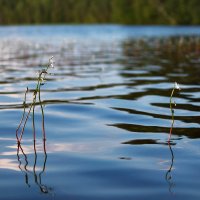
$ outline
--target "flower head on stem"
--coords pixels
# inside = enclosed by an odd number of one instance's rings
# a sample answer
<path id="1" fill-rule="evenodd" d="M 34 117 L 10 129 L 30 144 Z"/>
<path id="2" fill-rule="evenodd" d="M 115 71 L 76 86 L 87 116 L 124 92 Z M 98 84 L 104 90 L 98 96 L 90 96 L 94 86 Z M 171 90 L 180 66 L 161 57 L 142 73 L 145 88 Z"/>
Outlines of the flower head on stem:
<path id="1" fill-rule="evenodd" d="M 181 89 L 178 83 L 176 82 L 175 81 L 174 87 L 175 89 L 180 90 L 181 90 Z"/>

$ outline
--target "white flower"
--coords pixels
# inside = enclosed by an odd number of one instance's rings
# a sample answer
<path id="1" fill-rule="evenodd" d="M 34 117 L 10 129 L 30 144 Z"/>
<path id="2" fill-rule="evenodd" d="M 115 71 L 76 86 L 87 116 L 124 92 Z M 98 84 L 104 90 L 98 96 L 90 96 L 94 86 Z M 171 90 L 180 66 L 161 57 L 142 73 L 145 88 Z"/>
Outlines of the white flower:
<path id="1" fill-rule="evenodd" d="M 181 90 L 181 89 L 178 83 L 176 82 L 175 81 L 174 88 L 180 90 Z"/>
<path id="2" fill-rule="evenodd" d="M 40 73 L 40 71 L 37 71 L 36 74 L 37 77 L 39 77 Z"/>
<path id="3" fill-rule="evenodd" d="M 50 67 L 54 68 L 54 66 L 53 55 L 49 60 L 49 65 Z"/>

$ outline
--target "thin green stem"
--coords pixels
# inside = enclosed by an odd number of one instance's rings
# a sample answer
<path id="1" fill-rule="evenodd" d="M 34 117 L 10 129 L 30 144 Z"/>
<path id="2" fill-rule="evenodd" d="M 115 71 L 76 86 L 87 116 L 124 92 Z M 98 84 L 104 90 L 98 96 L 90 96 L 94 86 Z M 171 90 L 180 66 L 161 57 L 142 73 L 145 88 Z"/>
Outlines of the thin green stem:
<path id="1" fill-rule="evenodd" d="M 36 139 L 36 135 L 35 128 L 35 106 L 36 100 L 36 96 L 35 96 L 33 101 L 33 105 L 32 118 L 33 134 L 33 138 L 35 142 Z"/>
<path id="2" fill-rule="evenodd" d="M 36 88 L 33 95 L 34 95 L 33 101 L 31 105 L 27 115 L 22 129 L 19 140 L 17 141 L 20 142 L 21 142 L 25 128 L 26 124 L 32 108 L 33 108 L 33 127 L 35 127 L 34 124 L 34 111 L 36 100 L 38 88 L 39 83 L 41 74 L 40 72 L 39 76 Z M 34 135 L 34 140 L 35 138 L 35 133 L 33 133 Z"/>
<path id="3" fill-rule="evenodd" d="M 44 119 L 44 111 L 41 100 L 41 92 L 40 87 L 41 89 L 41 83 L 39 86 L 39 90 L 38 94 L 39 92 L 38 98 L 39 96 L 39 101 L 42 113 L 42 128 L 43 136 L 43 140 L 46 140 L 45 126 Z"/>
<path id="4" fill-rule="evenodd" d="M 20 143 L 22 139 L 25 128 L 26 124 L 30 114 L 31 110 L 33 106 L 33 102 L 30 107 L 27 115 L 26 116 L 24 124 L 22 128 L 22 130 L 20 134 L 20 136 L 18 142 Z"/>
<path id="5" fill-rule="evenodd" d="M 172 100 L 175 89 L 174 87 L 171 93 L 170 100 L 170 108 L 172 113 L 173 113 Z"/>
<path id="6" fill-rule="evenodd" d="M 173 104 L 172 101 L 173 96 L 175 89 L 174 87 L 171 93 L 170 100 L 170 108 L 172 116 L 172 122 L 170 130 L 169 138 L 168 139 L 168 143 L 170 143 L 171 135 L 172 135 L 172 131 L 174 123 L 174 110 L 172 104 Z"/>
<path id="7" fill-rule="evenodd" d="M 40 85 L 41 73 L 40 73 L 38 78 L 36 88 L 34 92 L 33 105 L 32 119 L 33 133 L 33 137 L 35 143 L 36 138 L 35 123 L 35 108 L 36 100 Z"/>
<path id="8" fill-rule="evenodd" d="M 28 86 L 25 92 L 23 104 L 23 113 L 19 124 L 16 130 L 16 137 L 18 142 L 19 142 L 18 133 L 19 128 L 20 128 L 22 123 L 24 119 L 26 107 L 26 97 L 28 90 Z"/>

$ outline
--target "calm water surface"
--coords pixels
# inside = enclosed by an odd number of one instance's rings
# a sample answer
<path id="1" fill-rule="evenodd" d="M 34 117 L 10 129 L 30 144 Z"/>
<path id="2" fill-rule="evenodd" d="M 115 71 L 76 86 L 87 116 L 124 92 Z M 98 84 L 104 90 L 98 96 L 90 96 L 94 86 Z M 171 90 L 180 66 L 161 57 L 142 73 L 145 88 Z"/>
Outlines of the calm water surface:
<path id="1" fill-rule="evenodd" d="M 119 199 L 155 200 L 168 199 L 186 200 L 191 199 L 196 200 L 200 198 L 200 107 L 200 58 L 200 27 L 140 27 L 110 26 L 104 25 L 100 26 L 23 26 L 0 27 L 0 121 L 0 199 L 4 200 L 31 199 L 74 199 L 78 200 Z M 45 118 L 46 142 L 42 141 L 42 117 L 40 105 L 36 105 L 34 118 L 37 137 L 35 151 L 33 143 L 33 137 L 32 116 L 29 117 L 20 148 L 18 150 L 15 134 L 16 129 L 19 124 L 23 111 L 23 98 L 27 85 L 30 91 L 27 95 L 27 106 L 31 104 L 33 91 L 36 84 L 36 73 L 46 64 L 51 56 L 54 56 L 55 67 L 47 77 L 47 82 L 41 89 L 41 95 Z M 169 98 L 175 81 L 180 83 L 181 91 L 175 92 L 174 99 L 176 103 L 175 112 L 175 120 L 170 146 L 167 142 L 171 125 L 171 112 L 169 108 Z"/>

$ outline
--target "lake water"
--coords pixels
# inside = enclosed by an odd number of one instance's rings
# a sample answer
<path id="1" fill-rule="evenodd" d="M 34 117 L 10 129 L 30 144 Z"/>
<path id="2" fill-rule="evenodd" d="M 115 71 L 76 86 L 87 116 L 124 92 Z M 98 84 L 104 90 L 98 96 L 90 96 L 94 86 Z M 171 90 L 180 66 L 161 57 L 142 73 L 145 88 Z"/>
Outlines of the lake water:
<path id="1" fill-rule="evenodd" d="M 0 182 L 1 200 L 42 199 L 57 199 L 91 200 L 110 199 L 119 200 L 123 199 L 152 200 L 167 199 L 186 200 L 190 199 L 195 200 L 200 199 L 200 84 L 200 27 L 134 26 L 97 25 L 85 26 L 20 26 L 0 27 L 0 70 L 1 74 L 0 87 Z M 49 71 L 46 82 L 41 88 L 41 106 L 43 104 L 46 138 L 43 142 L 42 113 L 40 102 L 36 103 L 35 112 L 29 116 L 19 148 L 16 139 L 16 131 L 23 113 L 23 104 L 26 87 L 30 88 L 27 94 L 26 109 L 27 113 L 32 101 L 37 79 L 37 73 L 47 62 L 54 55 L 55 67 Z M 167 143 L 172 122 L 171 112 L 169 107 L 170 95 L 175 82 L 179 82 L 181 88 L 181 92 L 175 91 L 173 99 L 176 103 L 174 110 L 174 123 L 170 145 Z M 34 150 L 32 118 L 35 119 L 36 145 Z"/>

